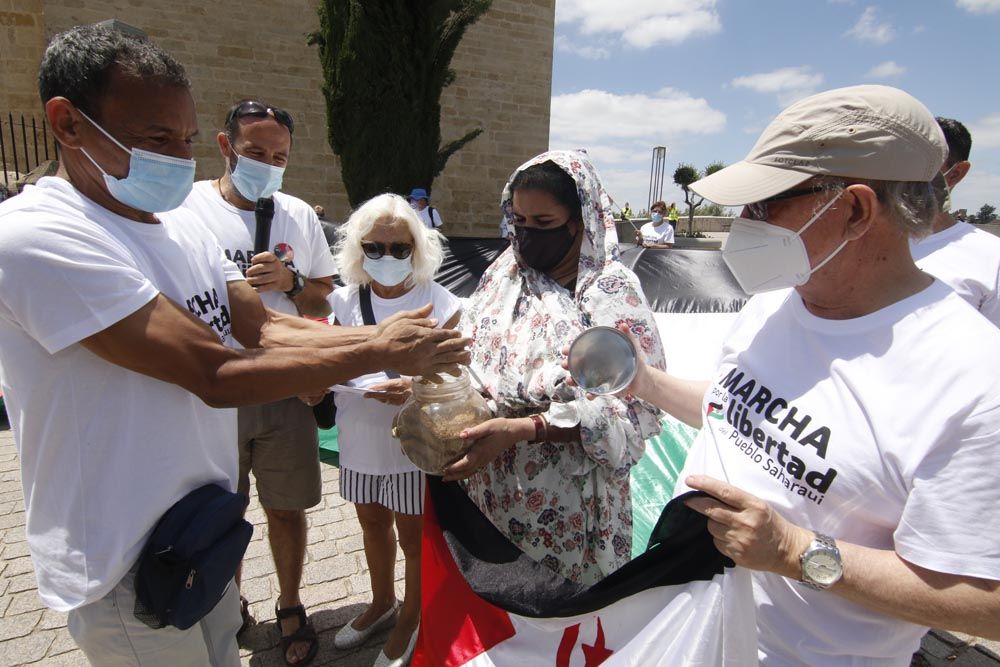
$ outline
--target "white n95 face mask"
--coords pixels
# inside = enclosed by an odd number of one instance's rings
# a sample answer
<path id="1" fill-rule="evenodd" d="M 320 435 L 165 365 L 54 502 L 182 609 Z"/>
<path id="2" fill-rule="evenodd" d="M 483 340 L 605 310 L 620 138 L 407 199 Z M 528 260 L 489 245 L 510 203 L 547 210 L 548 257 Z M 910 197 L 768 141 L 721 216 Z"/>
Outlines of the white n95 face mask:
<path id="1" fill-rule="evenodd" d="M 807 250 L 800 236 L 837 201 L 844 192 L 841 191 L 814 214 L 812 218 L 797 232 L 765 222 L 741 217 L 735 219 L 722 252 L 724 260 L 743 290 L 749 294 L 754 294 L 801 285 L 807 282 L 809 277 L 837 255 L 849 241 L 843 241 L 833 252 L 815 267 L 810 266 Z"/>

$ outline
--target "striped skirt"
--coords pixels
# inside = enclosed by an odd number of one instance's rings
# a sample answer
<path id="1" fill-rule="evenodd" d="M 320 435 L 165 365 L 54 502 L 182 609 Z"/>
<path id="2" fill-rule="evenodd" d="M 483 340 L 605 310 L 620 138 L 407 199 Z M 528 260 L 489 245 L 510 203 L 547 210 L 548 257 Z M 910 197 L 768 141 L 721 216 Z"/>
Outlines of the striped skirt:
<path id="1" fill-rule="evenodd" d="M 358 472 L 345 468 L 340 468 L 340 494 L 344 499 L 356 504 L 379 504 L 395 512 L 403 514 L 422 514 L 424 497 L 424 473 L 418 471 L 383 474 L 370 474 Z"/>

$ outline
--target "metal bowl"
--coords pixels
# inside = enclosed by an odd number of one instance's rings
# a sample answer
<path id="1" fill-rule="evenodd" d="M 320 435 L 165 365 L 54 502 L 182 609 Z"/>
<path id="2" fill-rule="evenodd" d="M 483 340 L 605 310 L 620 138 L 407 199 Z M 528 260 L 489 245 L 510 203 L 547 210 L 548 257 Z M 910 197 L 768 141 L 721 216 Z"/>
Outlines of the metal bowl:
<path id="1" fill-rule="evenodd" d="M 572 344 L 569 351 L 568 360 L 569 371 L 576 384 L 587 392 L 600 395 L 620 392 L 631 383 L 637 373 L 637 352 L 628 336 L 615 328 L 604 326 L 598 326 L 587 330 L 580 334 Z"/>

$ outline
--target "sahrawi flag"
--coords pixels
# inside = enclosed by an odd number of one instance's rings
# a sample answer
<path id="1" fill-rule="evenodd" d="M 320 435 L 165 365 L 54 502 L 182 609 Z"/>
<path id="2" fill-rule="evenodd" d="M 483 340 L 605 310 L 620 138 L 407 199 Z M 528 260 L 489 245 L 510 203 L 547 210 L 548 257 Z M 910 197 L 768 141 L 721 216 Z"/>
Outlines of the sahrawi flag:
<path id="1" fill-rule="evenodd" d="M 572 583 L 526 556 L 494 527 L 456 483 L 446 484 L 429 476 L 425 513 L 422 564 L 422 620 L 412 665 L 416 667 L 501 666 L 595 667 L 599 665 L 660 666 L 739 666 L 756 664 L 756 625 L 749 574 L 716 551 L 706 527 L 706 519 L 674 499 L 663 511 L 646 552 L 592 587 Z"/>

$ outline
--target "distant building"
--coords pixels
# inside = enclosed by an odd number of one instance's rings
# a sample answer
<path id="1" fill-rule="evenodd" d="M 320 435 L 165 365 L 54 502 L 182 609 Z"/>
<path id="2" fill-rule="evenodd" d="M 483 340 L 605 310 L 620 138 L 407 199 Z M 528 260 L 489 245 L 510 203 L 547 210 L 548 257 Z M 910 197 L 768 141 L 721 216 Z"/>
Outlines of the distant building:
<path id="1" fill-rule="evenodd" d="M 196 152 L 199 179 L 215 176 L 220 162 L 213 136 L 230 104 L 240 97 L 259 97 L 289 110 L 296 119 L 295 157 L 285 179 L 284 190 L 308 201 L 324 205 L 331 220 L 346 220 L 349 210 L 337 160 L 327 144 L 325 106 L 320 90 L 322 77 L 317 50 L 306 45 L 305 35 L 318 27 L 317 0 L 291 0 L 279 3 L 251 0 L 238 5 L 185 0 L 167 3 L 151 0 L 135 0 L 125 3 L 108 0 L 41 0 L 13 5 L 24 10 L 0 11 L 4 37 L 0 42 L 0 113 L 42 117 L 37 91 L 37 67 L 49 37 L 73 25 L 116 19 L 140 29 L 181 61 L 192 80 L 202 134 Z M 492 9 L 468 31 L 451 64 L 458 77 L 442 96 L 442 141 L 455 139 L 479 124 L 485 132 L 456 155 L 434 183 L 434 204 L 449 212 L 448 235 L 495 237 L 500 191 L 512 171 L 525 160 L 548 148 L 555 0 L 494 0 Z"/>

